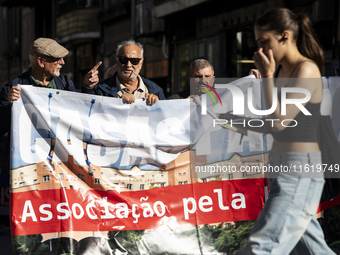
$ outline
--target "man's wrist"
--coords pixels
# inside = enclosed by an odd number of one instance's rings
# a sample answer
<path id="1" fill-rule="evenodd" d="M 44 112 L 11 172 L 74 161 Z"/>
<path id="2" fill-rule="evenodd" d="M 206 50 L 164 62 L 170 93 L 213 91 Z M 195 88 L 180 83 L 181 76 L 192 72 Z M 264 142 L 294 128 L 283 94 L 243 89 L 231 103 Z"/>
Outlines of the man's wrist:
<path id="1" fill-rule="evenodd" d="M 82 86 L 87 89 L 94 89 L 94 86 L 91 87 L 86 85 L 83 83 L 82 82 Z"/>

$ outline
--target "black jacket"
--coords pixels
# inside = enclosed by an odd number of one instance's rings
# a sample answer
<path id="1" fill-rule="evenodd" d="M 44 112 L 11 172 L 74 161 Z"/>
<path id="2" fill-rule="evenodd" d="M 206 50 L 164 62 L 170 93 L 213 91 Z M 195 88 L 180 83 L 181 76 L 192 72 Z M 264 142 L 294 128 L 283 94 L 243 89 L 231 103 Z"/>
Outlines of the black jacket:
<path id="1" fill-rule="evenodd" d="M 12 86 L 14 86 L 18 84 L 23 85 L 33 85 L 34 83 L 31 78 L 29 71 L 27 71 L 13 79 L 11 83 L 4 85 L 0 92 L 0 114 L 1 118 L 0 127 L 0 132 L 1 142 L 6 144 L 5 146 L 1 146 L 1 154 L 4 158 L 0 158 L 0 160 L 4 160 L 1 171 L 2 174 L 9 175 L 9 167 L 10 163 L 9 161 L 10 141 L 10 137 L 11 111 L 11 106 L 7 99 L 8 97 L 8 93 Z M 70 78 L 63 74 L 58 75 L 60 76 L 55 76 L 54 79 L 57 89 L 61 90 L 72 91 L 76 91 L 74 84 Z M 6 134 L 7 132 L 7 136 L 3 136 Z"/>
<path id="2" fill-rule="evenodd" d="M 7 99 L 9 90 L 12 86 L 16 86 L 17 84 L 24 85 L 33 85 L 34 83 L 31 78 L 29 71 L 26 71 L 17 77 L 9 84 L 4 85 L 0 92 L 0 114 L 1 118 L 0 129 L 0 137 L 7 133 L 10 129 L 11 115 L 11 106 Z M 57 89 L 61 90 L 72 91 L 76 91 L 74 84 L 70 78 L 67 75 L 61 74 L 59 76 L 55 76 L 54 78 Z"/>
<path id="3" fill-rule="evenodd" d="M 188 90 L 181 91 L 176 94 L 174 94 L 170 96 L 167 98 L 168 100 L 175 99 L 185 99 L 189 97 L 190 95 L 190 89 Z"/>

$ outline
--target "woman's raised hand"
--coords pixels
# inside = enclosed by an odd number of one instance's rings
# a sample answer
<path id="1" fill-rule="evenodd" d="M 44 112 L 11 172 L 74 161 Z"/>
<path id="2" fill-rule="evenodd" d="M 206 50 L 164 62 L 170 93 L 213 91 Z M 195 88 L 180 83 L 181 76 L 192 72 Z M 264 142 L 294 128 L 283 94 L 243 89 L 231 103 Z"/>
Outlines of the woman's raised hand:
<path id="1" fill-rule="evenodd" d="M 265 78 L 271 78 L 274 76 L 275 70 L 275 61 L 272 50 L 270 48 L 268 51 L 268 56 L 263 52 L 263 48 L 258 48 L 260 49 L 256 52 L 254 54 L 253 58 L 255 62 L 255 65 L 260 72 L 262 77 Z"/>

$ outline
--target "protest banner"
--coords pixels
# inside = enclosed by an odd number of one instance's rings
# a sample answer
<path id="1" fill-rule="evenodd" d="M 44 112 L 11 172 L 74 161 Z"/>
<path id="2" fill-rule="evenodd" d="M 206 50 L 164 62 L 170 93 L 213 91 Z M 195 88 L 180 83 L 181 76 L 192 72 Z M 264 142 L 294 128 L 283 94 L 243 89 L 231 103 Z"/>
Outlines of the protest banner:
<path id="1" fill-rule="evenodd" d="M 212 116 L 200 114 L 202 109 L 189 99 L 183 100 L 159 101 L 153 106 L 148 106 L 144 100 L 137 100 L 133 105 L 125 104 L 119 99 L 27 86 L 21 86 L 21 98 L 12 106 L 11 171 L 10 199 L 11 203 L 11 225 L 14 254 L 64 254 L 184 254 L 222 254 L 235 251 L 245 237 L 250 233 L 253 222 L 257 217 L 265 202 L 267 182 L 263 174 L 271 141 L 271 136 L 252 132 L 245 136 L 240 132 L 214 125 L 213 121 L 205 121 Z M 244 91 L 249 87 L 253 88 L 254 106 L 261 109 L 261 85 L 258 79 L 237 80 L 235 85 Z M 338 85 L 330 79 L 324 79 L 324 96 L 330 98 L 321 110 L 329 113 L 337 103 L 332 97 L 338 93 Z M 231 107 L 230 94 L 219 93 L 226 108 Z M 237 244 L 228 241 L 236 238 L 234 234 L 237 229 L 242 230 Z M 340 123 L 334 121 L 334 129 L 339 138 Z M 208 100 L 209 109 L 212 102 Z"/>

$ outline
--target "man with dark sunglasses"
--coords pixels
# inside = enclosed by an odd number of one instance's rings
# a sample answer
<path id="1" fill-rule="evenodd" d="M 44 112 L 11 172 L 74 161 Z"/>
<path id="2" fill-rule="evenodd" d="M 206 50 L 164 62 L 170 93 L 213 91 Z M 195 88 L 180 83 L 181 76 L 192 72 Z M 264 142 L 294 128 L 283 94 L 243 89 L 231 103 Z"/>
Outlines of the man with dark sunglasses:
<path id="1" fill-rule="evenodd" d="M 143 46 L 139 43 L 132 40 L 124 41 L 118 45 L 116 52 L 116 71 L 114 75 L 94 86 L 89 86 L 83 85 L 82 92 L 105 96 L 109 96 L 123 99 L 126 103 L 131 103 L 135 102 L 135 99 L 146 99 L 148 104 L 152 105 L 159 100 L 164 100 L 165 98 L 162 88 L 155 83 L 139 75 L 141 69 L 143 64 Z"/>

